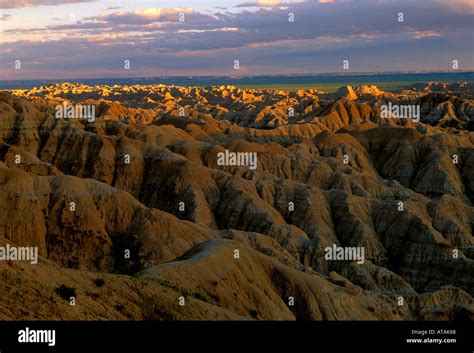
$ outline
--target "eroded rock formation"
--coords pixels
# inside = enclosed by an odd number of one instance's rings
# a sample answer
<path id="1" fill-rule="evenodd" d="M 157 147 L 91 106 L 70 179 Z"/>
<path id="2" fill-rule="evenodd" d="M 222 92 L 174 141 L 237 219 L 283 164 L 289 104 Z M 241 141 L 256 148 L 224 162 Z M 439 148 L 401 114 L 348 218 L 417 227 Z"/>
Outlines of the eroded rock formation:
<path id="1" fill-rule="evenodd" d="M 295 92 L 238 89 L 230 86 L 204 88 L 164 86 L 86 86 L 78 84 L 61 84 L 29 90 L 0 93 L 0 245 L 38 246 L 41 258 L 39 265 L 0 261 L 0 274 L 5 284 L 0 293 L 0 318 L 5 319 L 225 319 L 394 320 L 474 318 L 474 206 L 474 103 L 469 85 L 443 86 L 436 84 L 397 93 L 382 92 L 376 86 L 346 87 L 333 94 L 306 89 Z M 421 120 L 380 118 L 380 107 L 390 101 L 394 104 L 419 104 Z M 96 120 L 56 118 L 56 104 L 90 104 L 96 106 Z M 334 245 L 365 248 L 365 262 L 326 260 L 325 249 Z M 256 171 L 243 166 L 218 165 L 218 153 L 223 151 L 258 154 Z M 77 289 L 80 306 L 72 310 L 53 290 L 63 284 Z M 188 300 L 183 308 L 177 304 L 181 295 Z M 103 287 L 93 284 L 97 277 L 105 279 Z"/>

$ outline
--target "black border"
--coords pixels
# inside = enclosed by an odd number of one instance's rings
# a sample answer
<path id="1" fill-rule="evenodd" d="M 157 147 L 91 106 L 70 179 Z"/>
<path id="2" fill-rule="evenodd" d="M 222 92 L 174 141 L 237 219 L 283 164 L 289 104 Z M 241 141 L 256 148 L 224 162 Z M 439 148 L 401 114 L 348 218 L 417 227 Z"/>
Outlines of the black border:
<path id="1" fill-rule="evenodd" d="M 426 321 L 422 322 L 406 321 L 376 322 L 372 321 L 302 322 L 276 321 L 256 322 L 232 321 L 179 321 L 174 322 L 128 321 L 2 321 L 0 325 L 0 353 L 21 352 L 50 352 L 79 353 L 112 352 L 116 353 L 129 352 L 161 352 L 165 353 L 178 352 L 303 352 L 372 352 L 376 353 L 409 352 L 474 352 L 474 322 Z M 18 343 L 18 331 L 26 328 L 35 329 L 56 329 L 56 346 L 50 347 L 44 343 Z M 427 338 L 412 334 L 412 330 L 431 330 L 456 330 L 456 334 L 439 334 L 428 336 L 432 338 L 456 338 L 457 343 L 432 344 L 434 343 L 412 344 L 406 342 L 407 338 Z"/>

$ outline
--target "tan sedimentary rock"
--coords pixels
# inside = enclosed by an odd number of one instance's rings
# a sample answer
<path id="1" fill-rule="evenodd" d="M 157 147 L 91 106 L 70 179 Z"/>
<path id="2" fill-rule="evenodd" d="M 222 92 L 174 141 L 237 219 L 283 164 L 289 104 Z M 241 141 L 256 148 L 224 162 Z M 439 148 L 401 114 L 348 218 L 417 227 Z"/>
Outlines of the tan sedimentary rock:
<path id="1" fill-rule="evenodd" d="M 474 219 L 474 165 L 473 104 L 466 86 L 455 86 L 468 93 L 422 93 L 386 94 L 368 86 L 344 91 L 350 96 L 337 97 L 314 90 L 285 91 L 244 90 L 231 86 L 192 88 L 173 86 L 86 86 L 78 84 L 65 84 L 0 94 L 0 243 L 39 247 L 41 259 L 38 266 L 0 261 L 1 275 L 8 287 L 0 295 L 1 318 L 70 319 L 231 319 L 392 320 L 473 318 L 474 244 L 472 234 Z M 380 106 L 390 99 L 396 102 L 412 102 L 421 106 L 421 122 L 380 119 Z M 95 121 L 55 118 L 55 104 L 96 104 L 98 113 Z M 325 260 L 325 249 L 334 245 L 365 248 L 365 263 Z M 78 311 L 65 310 L 66 303 L 53 292 L 62 283 L 76 287 L 85 300 Z M 218 165 L 218 154 L 227 151 L 235 153 L 257 153 L 256 170 L 244 165 Z M 100 275 L 115 293 L 106 302 L 104 293 L 90 282 Z M 191 308 L 180 314 L 177 298 L 184 293 Z M 399 308 L 396 298 L 404 295 L 407 304 Z M 24 281 L 15 281 L 17 270 L 24 273 Z M 16 305 L 9 294 L 12 289 L 18 292 Z M 30 301 L 33 295 L 53 300 Z M 130 250 L 131 258 L 124 258 L 125 250 Z M 294 297 L 295 305 L 289 305 L 289 297 Z"/>

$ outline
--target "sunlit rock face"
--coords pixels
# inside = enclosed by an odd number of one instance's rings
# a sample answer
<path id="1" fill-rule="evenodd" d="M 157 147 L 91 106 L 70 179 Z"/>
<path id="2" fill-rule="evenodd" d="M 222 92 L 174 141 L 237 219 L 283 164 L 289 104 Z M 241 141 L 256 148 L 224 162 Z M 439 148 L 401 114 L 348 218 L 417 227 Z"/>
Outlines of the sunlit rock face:
<path id="1" fill-rule="evenodd" d="M 291 92 L 271 90 L 245 90 L 230 86 L 211 87 L 147 86 L 86 86 L 72 82 L 38 88 L 0 93 L 0 272 L 5 285 L 0 288 L 0 319 L 176 319 L 353 320 L 473 319 L 474 271 L 474 132 L 474 102 L 470 85 L 431 83 L 396 93 L 383 92 L 374 86 L 344 87 L 333 93 L 309 90 Z M 37 265 L 19 261 L 1 261 L 2 250 L 7 245 L 38 248 L 40 260 Z M 62 284 L 75 288 L 82 297 L 81 310 L 71 311 L 54 290 Z M 419 119 L 403 116 L 382 117 L 381 111 L 388 105 L 419 107 Z M 83 116 L 68 112 L 67 106 L 95 107 Z M 179 310 L 178 299 L 185 293 L 188 310 Z M 98 289 L 93 280 L 102 277 L 106 285 Z M 363 258 L 347 258 L 354 250 Z M 8 300 L 14 287 L 16 304 Z"/>

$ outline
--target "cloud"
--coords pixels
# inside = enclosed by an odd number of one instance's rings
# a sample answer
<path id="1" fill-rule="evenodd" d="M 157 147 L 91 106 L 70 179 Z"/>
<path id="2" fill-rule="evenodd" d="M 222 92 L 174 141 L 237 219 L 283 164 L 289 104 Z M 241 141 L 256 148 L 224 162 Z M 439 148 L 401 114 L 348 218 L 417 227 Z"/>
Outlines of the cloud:
<path id="1" fill-rule="evenodd" d="M 459 13 L 469 13 L 474 14 L 474 1 L 472 0 L 454 0 L 450 1 L 442 0 L 435 0 L 439 5 L 445 6 Z"/>
<path id="2" fill-rule="evenodd" d="M 237 7 L 277 7 L 286 5 L 287 4 L 280 0 L 257 0 L 259 1 L 249 2 L 243 3 L 236 6 Z"/>
<path id="3" fill-rule="evenodd" d="M 94 31 L 95 33 L 130 32 L 156 33 L 167 32 L 172 37 L 178 33 L 217 30 L 221 28 L 238 28 L 242 47 L 257 42 L 268 42 L 286 39 L 315 39 L 322 36 L 365 36 L 369 40 L 385 35 L 404 33 L 413 37 L 420 36 L 415 33 L 436 33 L 441 36 L 452 31 L 472 28 L 472 17 L 467 14 L 459 14 L 449 7 L 444 7 L 435 1 L 420 3 L 401 0 L 395 4 L 391 1 L 377 1 L 359 0 L 353 3 L 337 2 L 329 4 L 320 2 L 292 2 L 288 9 L 276 8 L 261 8 L 255 11 L 244 10 L 239 12 L 219 12 L 212 14 L 204 14 L 189 8 L 150 8 L 139 10 L 108 13 L 82 19 L 75 24 L 48 26 L 43 30 L 50 32 L 68 30 L 71 37 L 82 31 L 87 32 Z M 399 23 L 396 18 L 400 8 L 404 9 L 406 23 Z M 296 20 L 292 23 L 288 22 L 288 13 L 290 9 Z M 41 31 L 41 28 L 18 30 L 26 32 Z M 184 22 L 179 21 L 179 14 L 185 14 Z"/>
<path id="4" fill-rule="evenodd" d="M 94 2 L 98 0 L 0 0 L 0 9 L 9 9 L 18 8 L 31 7 L 43 5 L 58 5 L 74 3 L 89 2 Z"/>
<path id="5" fill-rule="evenodd" d="M 149 8 L 100 14 L 82 19 L 76 23 L 56 25 L 52 22 L 44 28 L 8 28 L 8 42 L 1 46 L 8 50 L 4 64 L 0 63 L 0 71 L 16 58 L 24 58 L 22 75 L 45 72 L 74 77 L 100 72 L 114 76 L 133 75 L 163 75 L 234 74 L 233 61 L 238 58 L 242 64 L 240 74 L 259 74 L 323 72 L 340 71 L 342 59 L 349 59 L 354 71 L 412 70 L 447 67 L 455 56 L 465 67 L 474 68 L 472 53 L 472 15 L 435 0 L 415 2 L 406 0 L 393 1 L 381 0 L 334 1 L 330 3 L 314 1 L 285 2 L 286 9 L 280 6 L 231 9 L 205 13 L 189 8 Z M 121 69 L 124 59 L 132 60 L 132 70 L 124 73 Z M 397 22 L 397 15 L 402 10 L 405 15 L 405 23 Z M 288 22 L 288 11 L 295 14 L 295 22 Z M 185 13 L 185 22 L 179 22 L 179 13 Z"/>
<path id="6" fill-rule="evenodd" d="M 412 31 L 411 34 L 412 38 L 418 39 L 432 37 L 440 37 L 441 35 L 440 33 L 433 31 Z"/>
<path id="7" fill-rule="evenodd" d="M 148 8 L 143 10 L 137 10 L 133 12 L 131 14 L 135 16 L 157 21 L 161 20 L 162 21 L 177 21 L 180 14 L 188 14 L 193 12 L 193 8 Z M 118 16 L 130 14 L 131 13 L 123 13 L 117 13 Z"/>
<path id="8" fill-rule="evenodd" d="M 113 35 L 83 39 L 65 39 L 61 41 L 23 42 L 6 45 L 7 52 L 4 56 L 0 67 L 2 74 L 22 75 L 26 78 L 39 77 L 43 78 L 54 77 L 64 78 L 93 77 L 157 76 L 168 75 L 234 75 L 233 62 L 238 58 L 241 68 L 238 73 L 242 75 L 329 72 L 341 71 L 342 60 L 349 59 L 353 71 L 389 71 L 417 69 L 403 60 L 408 57 L 410 62 L 419 62 L 424 69 L 438 69 L 450 66 L 453 52 L 464 68 L 469 65 L 470 50 L 461 44 L 459 33 L 447 40 L 440 37 L 422 38 L 415 40 L 403 34 L 380 38 L 376 41 L 367 41 L 363 38 L 323 37 L 316 39 L 285 40 L 254 44 L 242 47 L 239 42 L 239 35 L 237 31 L 224 32 L 217 31 L 208 33 L 180 33 L 180 38 L 185 44 L 177 43 L 176 37 L 166 35 L 142 36 L 137 34 L 132 36 Z M 13 62 L 17 59 L 22 60 L 22 70 L 13 70 Z M 123 60 L 131 60 L 132 70 L 123 70 Z"/>
<path id="9" fill-rule="evenodd" d="M 307 2 L 308 3 L 334 3 L 339 0 L 288 0 L 284 1 L 280 0 L 258 0 L 256 1 L 246 2 L 235 6 L 238 7 L 265 7 L 269 8 L 276 7 L 280 7 L 285 8 L 290 5 L 295 4 Z M 352 0 L 342 0 L 347 2 Z"/>
<path id="10" fill-rule="evenodd" d="M 109 14 L 103 14 L 96 17 L 88 18 L 88 20 L 97 21 L 114 24 L 130 24 L 141 25 L 157 22 L 173 22 L 177 23 L 180 22 L 180 16 L 183 20 L 183 23 L 194 23 L 212 20 L 211 16 L 202 14 L 194 11 L 192 8 L 181 8 L 149 8 L 141 10 L 137 10 L 130 12 L 122 11 Z"/>

